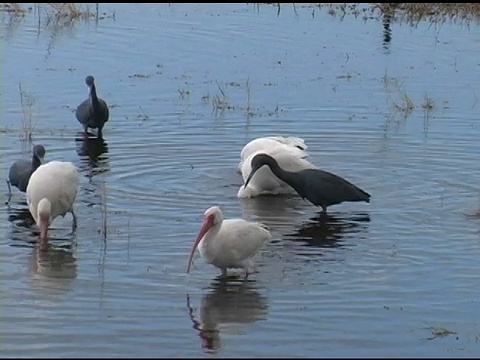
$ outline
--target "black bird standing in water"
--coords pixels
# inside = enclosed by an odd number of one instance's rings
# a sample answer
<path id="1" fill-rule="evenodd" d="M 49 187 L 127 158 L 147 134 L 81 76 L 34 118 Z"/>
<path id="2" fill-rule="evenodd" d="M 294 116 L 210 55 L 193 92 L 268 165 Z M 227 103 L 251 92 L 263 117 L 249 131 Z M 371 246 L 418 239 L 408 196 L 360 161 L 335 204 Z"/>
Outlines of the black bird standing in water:
<path id="1" fill-rule="evenodd" d="M 102 139 L 102 130 L 109 117 L 109 109 L 105 101 L 97 96 L 96 89 L 93 76 L 90 75 L 86 77 L 85 82 L 89 89 L 89 98 L 82 102 L 76 109 L 76 117 L 83 126 L 85 133 L 87 133 L 87 128 L 98 129 L 97 136 Z"/>
<path id="2" fill-rule="evenodd" d="M 11 191 L 11 185 L 17 187 L 21 192 L 25 192 L 30 178 L 33 172 L 41 165 L 44 158 L 45 152 L 44 146 L 40 145 L 35 145 L 33 149 L 33 155 L 31 161 L 24 159 L 18 160 L 14 162 L 11 166 L 9 170 L 8 177 L 6 180 L 8 186 L 9 194 L 6 204 L 10 202 L 12 194 Z"/>
<path id="3" fill-rule="evenodd" d="M 275 159 L 264 153 L 255 155 L 251 162 L 252 170 L 245 183 L 246 187 L 256 171 L 265 165 L 269 167 L 273 174 L 293 188 L 303 198 L 308 200 L 316 206 L 322 207 L 323 212 L 326 213 L 327 207 L 347 201 L 352 202 L 361 201 L 370 202 L 370 194 L 349 182 L 341 177 L 329 172 L 318 169 L 307 169 L 296 172 L 287 171 L 281 168 Z"/>

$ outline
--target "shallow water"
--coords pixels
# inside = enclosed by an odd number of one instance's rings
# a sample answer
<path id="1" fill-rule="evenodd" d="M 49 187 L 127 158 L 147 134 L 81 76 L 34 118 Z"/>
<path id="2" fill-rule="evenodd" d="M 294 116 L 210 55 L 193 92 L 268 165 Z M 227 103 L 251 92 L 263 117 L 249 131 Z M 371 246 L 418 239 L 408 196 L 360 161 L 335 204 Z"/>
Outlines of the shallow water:
<path id="1" fill-rule="evenodd" d="M 356 356 L 475 356 L 479 354 L 479 297 L 480 216 L 472 216 L 480 209 L 478 96 L 479 25 L 447 22 L 440 25 L 392 23 L 389 42 L 380 19 L 375 17 L 331 16 L 325 8 L 283 5 L 279 14 L 274 6 L 246 4 L 100 4 L 103 19 L 59 24 L 33 12 L 15 21 L 2 12 L 3 40 L 1 171 L 5 175 L 14 159 L 30 157 L 32 143 L 23 137 L 19 82 L 33 104 L 28 109 L 35 124 L 32 140 L 47 147 L 46 160 L 74 161 L 83 175 L 75 207 L 80 227 L 71 235 L 71 215 L 55 220 L 47 252 L 36 249 L 38 233 L 26 206 L 24 194 L 15 190 L 10 207 L 2 206 L 3 228 L 2 249 L 1 354 L 8 357 L 211 356 L 233 357 L 276 356 L 327 357 Z M 236 198 L 242 179 L 235 171 L 242 146 L 255 137 L 272 135 L 300 136 L 306 140 L 311 161 L 350 180 L 372 194 L 372 203 L 345 203 L 330 208 L 328 219 L 319 217 L 317 208 L 297 197 Z M 247 280 L 218 280 L 219 271 L 197 257 L 191 274 L 184 274 L 188 255 L 205 209 L 214 204 L 221 205 L 226 217 L 242 217 L 267 223 L 274 237 L 256 259 L 257 272 Z M 111 106 L 111 117 L 104 129 L 104 141 L 83 137 L 73 111 L 88 95 L 84 80 L 87 74 L 95 75 L 98 93 Z M 395 107 L 403 107 L 405 93 L 416 107 L 409 113 Z M 425 99 L 432 99 L 435 109 L 424 110 Z"/>

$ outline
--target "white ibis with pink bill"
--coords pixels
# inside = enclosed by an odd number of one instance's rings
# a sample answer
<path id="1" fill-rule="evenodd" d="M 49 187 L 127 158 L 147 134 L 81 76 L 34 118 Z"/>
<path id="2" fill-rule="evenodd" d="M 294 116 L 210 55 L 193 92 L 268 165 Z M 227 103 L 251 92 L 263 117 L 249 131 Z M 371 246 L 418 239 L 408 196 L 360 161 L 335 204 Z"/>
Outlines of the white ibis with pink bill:
<path id="1" fill-rule="evenodd" d="M 30 178 L 26 192 L 29 210 L 35 221 L 40 231 L 40 245 L 46 245 L 48 228 L 55 218 L 59 216 L 65 216 L 67 212 L 72 214 L 73 220 L 72 228 L 75 229 L 77 224 L 73 207 L 77 193 L 79 182 L 78 170 L 72 162 L 52 161 L 38 167 Z"/>
<path id="2" fill-rule="evenodd" d="M 207 263 L 213 265 L 221 270 L 223 276 L 227 276 L 227 268 L 240 268 L 244 270 L 246 277 L 254 271 L 253 266 L 253 258 L 267 241 L 271 240 L 271 235 L 266 226 L 260 223 L 248 221 L 240 218 L 234 219 L 225 219 L 221 210 L 218 206 L 212 206 L 205 211 L 202 226 L 193 245 L 189 258 L 186 272 L 189 273 L 197 247 L 201 255 Z"/>

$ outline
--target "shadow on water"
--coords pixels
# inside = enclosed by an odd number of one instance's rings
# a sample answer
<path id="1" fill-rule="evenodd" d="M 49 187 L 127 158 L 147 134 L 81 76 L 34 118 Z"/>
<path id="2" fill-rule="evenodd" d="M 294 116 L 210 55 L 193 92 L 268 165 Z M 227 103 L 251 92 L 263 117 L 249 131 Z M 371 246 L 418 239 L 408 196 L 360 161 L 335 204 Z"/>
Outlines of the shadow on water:
<path id="1" fill-rule="evenodd" d="M 25 200 L 17 204 L 23 206 L 18 208 L 14 208 L 9 205 L 7 208 L 8 220 L 10 222 L 15 226 L 26 228 L 29 228 L 36 223 L 28 208 L 26 201 Z"/>
<path id="2" fill-rule="evenodd" d="M 11 229 L 9 237 L 10 245 L 14 247 L 35 247 L 38 242 L 39 236 L 39 232 L 34 219 L 30 212 L 26 203 L 19 203 L 20 205 L 24 205 L 24 207 L 16 208 L 8 207 L 7 214 L 8 212 L 8 220 L 11 224 Z M 54 243 L 58 246 L 71 246 L 75 241 L 75 232 L 72 233 L 70 226 L 66 228 L 53 226 L 49 226 L 49 243 Z M 68 235 L 60 236 L 55 236 L 58 234 L 58 230 L 61 230 L 65 235 L 65 230 L 68 230 Z"/>
<path id="3" fill-rule="evenodd" d="M 290 240 L 303 242 L 306 246 L 325 247 L 338 247 L 343 246 L 342 241 L 346 234 L 358 233 L 366 229 L 367 223 L 370 222 L 370 215 L 366 213 L 346 214 L 334 214 L 330 213 L 326 214 L 320 212 L 313 217 L 293 229 L 293 231 L 284 235 L 286 239 Z"/>
<path id="4" fill-rule="evenodd" d="M 33 247 L 37 242 L 39 233 L 35 224 L 35 220 L 31 214 L 25 201 L 17 204 L 23 207 L 14 208 L 10 206 L 7 207 L 8 220 L 11 224 L 10 229 L 10 233 L 8 237 L 11 243 L 11 246 L 18 247 Z"/>
<path id="5" fill-rule="evenodd" d="M 266 319 L 268 311 L 268 299 L 260 294 L 255 288 L 255 281 L 243 280 L 231 280 L 220 277 L 218 277 L 210 283 L 209 292 L 202 296 L 199 312 L 199 319 L 195 319 L 194 312 L 190 304 L 190 298 L 187 293 L 187 306 L 190 318 L 193 323 L 193 328 L 197 331 L 201 341 L 202 348 L 209 353 L 215 353 L 221 346 L 221 342 L 220 333 L 237 334 L 244 332 L 246 325 L 253 323 L 257 321 Z"/>
<path id="6" fill-rule="evenodd" d="M 308 209 L 309 204 L 305 205 L 303 200 L 294 196 L 260 196 L 250 199 L 243 199 L 240 201 L 243 211 L 243 218 L 258 221 L 268 226 L 269 230 L 279 232 L 283 238 L 291 241 L 300 242 L 308 246 L 321 247 L 337 247 L 342 246 L 342 240 L 345 236 L 363 232 L 370 221 L 370 214 L 361 212 L 359 213 L 343 213 L 330 211 L 326 214 L 319 212 L 314 216 L 305 221 L 304 209 Z"/>
<path id="7" fill-rule="evenodd" d="M 83 132 L 79 132 L 75 139 L 77 155 L 78 154 L 82 163 L 81 170 L 87 174 L 86 176 L 90 178 L 97 174 L 107 172 L 109 169 L 108 145 L 104 139 L 97 137 L 90 133 L 86 134 Z"/>
<path id="8" fill-rule="evenodd" d="M 72 282 L 77 276 L 77 269 L 76 258 L 74 254 L 75 245 L 69 244 L 60 246 L 56 246 L 51 243 L 44 247 L 35 246 L 32 250 L 29 260 L 28 269 L 34 281 L 33 285 L 39 292 L 50 294 L 59 294 L 64 293 L 70 290 Z"/>

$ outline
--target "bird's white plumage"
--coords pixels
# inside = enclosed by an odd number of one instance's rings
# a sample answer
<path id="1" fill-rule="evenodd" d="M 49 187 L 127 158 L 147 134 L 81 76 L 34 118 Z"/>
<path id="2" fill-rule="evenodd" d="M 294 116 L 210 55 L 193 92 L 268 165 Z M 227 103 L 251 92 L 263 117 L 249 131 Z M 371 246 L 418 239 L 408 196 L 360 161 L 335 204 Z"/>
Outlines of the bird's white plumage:
<path id="1" fill-rule="evenodd" d="M 207 220 L 209 216 L 213 216 L 213 222 L 198 244 L 199 252 L 206 262 L 219 268 L 224 274 L 227 268 L 243 268 L 248 275 L 253 265 L 252 259 L 267 241 L 271 239 L 271 235 L 264 225 L 256 222 L 252 222 L 242 219 L 223 219 L 223 215 L 219 207 L 215 206 L 206 210 L 204 215 Z M 193 258 L 191 253 L 190 263 Z M 195 244 L 192 250 L 195 251 Z"/>
<path id="2" fill-rule="evenodd" d="M 273 174 L 268 166 L 262 166 L 254 175 L 246 188 L 243 184 L 239 189 L 237 193 L 237 198 L 249 198 L 265 194 L 296 194 L 295 190 L 283 181 L 278 178 Z M 292 147 L 277 147 L 270 150 L 261 150 L 251 153 L 242 164 L 241 171 L 244 184 L 252 170 L 251 161 L 256 154 L 261 153 L 265 153 L 273 157 L 284 170 L 291 171 L 300 171 L 306 169 L 312 169 L 317 167 L 308 161 L 305 156 L 298 152 L 299 149 Z"/>
<path id="3" fill-rule="evenodd" d="M 237 167 L 237 172 L 240 173 L 245 160 L 253 154 L 259 151 L 270 152 L 278 149 L 289 150 L 294 154 L 301 158 L 305 158 L 308 157 L 307 146 L 304 140 L 298 137 L 292 137 L 272 136 L 270 137 L 264 137 L 253 139 L 242 148 L 240 156 L 240 161 Z"/>
<path id="4" fill-rule="evenodd" d="M 256 254 L 270 236 L 268 230 L 263 227 L 259 223 L 249 222 L 243 219 L 225 219 L 221 224 L 218 232 L 212 241 L 205 241 L 206 235 L 199 245 L 199 252 L 206 262 L 220 268 L 243 268 L 246 261 Z"/>
<path id="5" fill-rule="evenodd" d="M 31 177 L 26 192 L 27 198 L 27 202 L 30 212 L 38 225 L 39 222 L 38 209 L 39 202 L 43 199 L 47 199 L 50 204 L 50 219 L 49 224 L 58 216 L 71 212 L 73 216 L 73 207 L 77 193 L 79 181 L 78 172 L 74 164 L 70 162 L 52 161 L 38 167 Z"/>

